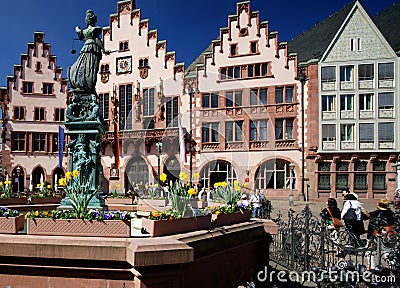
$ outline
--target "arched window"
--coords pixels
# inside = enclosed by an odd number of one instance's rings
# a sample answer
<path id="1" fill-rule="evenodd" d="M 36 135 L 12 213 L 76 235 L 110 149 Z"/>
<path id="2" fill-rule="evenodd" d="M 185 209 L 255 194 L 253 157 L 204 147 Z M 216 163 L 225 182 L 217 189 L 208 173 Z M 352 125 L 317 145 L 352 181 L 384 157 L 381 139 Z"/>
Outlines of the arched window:
<path id="1" fill-rule="evenodd" d="M 125 170 L 125 188 L 127 189 L 131 188 L 134 184 L 138 184 L 142 183 L 142 185 L 144 185 L 149 182 L 149 170 L 147 164 L 142 157 L 136 157 L 131 160 L 128 163 Z"/>
<path id="2" fill-rule="evenodd" d="M 65 177 L 65 174 L 62 168 L 59 167 L 55 169 L 52 176 L 52 183 L 53 183 L 52 187 L 56 190 L 58 189 L 59 185 L 58 186 L 58 182 L 61 178 Z"/>
<path id="3" fill-rule="evenodd" d="M 236 178 L 236 172 L 233 168 L 230 163 L 221 160 L 217 160 L 209 163 L 202 169 L 200 176 L 200 180 L 199 182 L 201 187 L 209 188 L 213 187 L 215 183 L 225 181 L 233 182 Z"/>
<path id="4" fill-rule="evenodd" d="M 290 171 L 289 165 L 290 163 L 283 160 L 275 159 L 264 162 L 258 169 L 256 173 L 255 184 L 256 189 L 290 189 L 290 179 L 292 176 L 292 188 L 295 189 L 295 179 L 296 179 L 294 171 Z"/>
<path id="5" fill-rule="evenodd" d="M 36 167 L 32 172 L 30 180 L 30 187 L 34 190 L 36 189 L 38 185 L 39 185 L 44 181 L 46 180 L 44 171 L 42 167 Z"/>

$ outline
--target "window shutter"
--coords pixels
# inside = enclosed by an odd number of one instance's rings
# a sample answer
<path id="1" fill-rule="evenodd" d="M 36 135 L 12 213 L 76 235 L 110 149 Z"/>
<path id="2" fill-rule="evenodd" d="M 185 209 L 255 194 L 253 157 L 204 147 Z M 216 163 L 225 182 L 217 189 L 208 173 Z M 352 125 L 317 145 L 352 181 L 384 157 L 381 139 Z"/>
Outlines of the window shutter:
<path id="1" fill-rule="evenodd" d="M 359 125 L 360 130 L 360 134 L 359 136 L 360 138 L 360 142 L 373 142 L 374 140 L 374 124 L 372 123 L 363 123 Z"/>
<path id="2" fill-rule="evenodd" d="M 394 123 L 379 123 L 378 130 L 379 128 L 378 133 L 379 141 L 382 142 L 393 142 L 394 140 Z"/>

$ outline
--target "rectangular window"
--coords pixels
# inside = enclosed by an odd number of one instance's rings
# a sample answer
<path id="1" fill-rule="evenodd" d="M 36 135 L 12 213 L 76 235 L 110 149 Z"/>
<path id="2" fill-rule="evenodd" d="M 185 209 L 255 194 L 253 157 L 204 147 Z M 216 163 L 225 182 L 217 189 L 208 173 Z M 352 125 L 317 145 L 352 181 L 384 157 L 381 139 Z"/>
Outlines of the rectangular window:
<path id="1" fill-rule="evenodd" d="M 218 108 L 218 94 L 212 93 L 205 93 L 203 94 L 202 95 L 202 107 L 205 108 Z"/>
<path id="2" fill-rule="evenodd" d="M 219 131 L 219 123 L 203 123 L 202 128 L 202 142 L 205 143 L 210 143 L 210 142 L 214 143 L 218 143 L 219 141 L 218 137 Z"/>
<path id="3" fill-rule="evenodd" d="M 23 107 L 14 107 L 14 120 L 24 120 L 25 118 L 25 108 Z"/>
<path id="4" fill-rule="evenodd" d="M 353 142 L 354 140 L 353 136 L 353 132 L 354 124 L 342 124 L 341 126 L 340 124 L 341 130 L 341 141 Z"/>
<path id="5" fill-rule="evenodd" d="M 262 105 L 266 105 L 267 103 L 267 88 L 261 88 L 259 89 L 252 89 L 250 95 L 250 105 L 253 106 Z"/>
<path id="6" fill-rule="evenodd" d="M 326 174 L 319 174 L 318 177 L 318 190 L 329 190 L 331 189 L 330 178 L 331 178 L 329 173 L 327 176 Z"/>
<path id="7" fill-rule="evenodd" d="M 293 90 L 294 92 L 294 87 L 286 87 L 285 90 L 286 95 L 285 96 L 286 103 L 293 103 L 294 99 L 294 95 Z"/>
<path id="8" fill-rule="evenodd" d="M 226 142 L 233 142 L 242 141 L 242 129 L 243 121 L 236 121 L 234 122 L 227 122 L 225 123 L 226 127 L 225 132 L 225 138 Z"/>
<path id="9" fill-rule="evenodd" d="M 321 70 L 321 79 L 322 83 L 333 82 L 337 81 L 336 80 L 336 68 L 333 66 L 328 66 L 326 67 L 322 67 Z"/>
<path id="10" fill-rule="evenodd" d="M 268 120 L 258 120 L 256 121 L 250 121 L 250 141 L 266 141 L 267 139 L 267 126 Z"/>
<path id="11" fill-rule="evenodd" d="M 221 68 L 220 71 L 220 79 L 223 80 L 227 79 L 227 68 Z"/>
<path id="12" fill-rule="evenodd" d="M 129 49 L 129 45 L 128 43 L 130 42 L 126 41 L 121 41 L 119 44 L 119 51 L 126 51 Z"/>
<path id="13" fill-rule="evenodd" d="M 275 139 L 278 140 L 289 139 L 293 139 L 293 119 L 276 119 L 275 122 Z"/>
<path id="14" fill-rule="evenodd" d="M 360 111 L 372 111 L 373 109 L 373 94 L 360 94 L 359 97 L 359 107 Z"/>
<path id="15" fill-rule="evenodd" d="M 353 95 L 341 95 L 340 98 L 341 111 L 353 111 Z"/>
<path id="16" fill-rule="evenodd" d="M 119 124 L 120 130 L 131 130 L 132 128 L 132 100 L 133 102 L 132 95 L 132 84 L 127 84 L 125 85 L 120 85 L 119 88 Z M 146 116 L 145 113 L 144 116 Z"/>
<path id="17" fill-rule="evenodd" d="M 139 59 L 139 67 L 141 68 L 145 68 L 149 66 L 149 62 L 148 58 L 143 58 Z"/>
<path id="18" fill-rule="evenodd" d="M 394 63 L 392 62 L 388 63 L 379 63 L 378 66 L 378 79 L 381 80 L 390 80 L 394 79 Z"/>
<path id="19" fill-rule="evenodd" d="M 100 113 L 103 118 L 103 119 L 108 120 L 109 118 L 109 93 L 102 93 L 100 94 L 99 95 L 99 103 Z"/>
<path id="20" fill-rule="evenodd" d="M 286 138 L 284 139 L 294 139 L 293 134 L 293 119 L 285 119 L 286 129 L 286 134 L 285 132 Z"/>
<path id="21" fill-rule="evenodd" d="M 230 55 L 232 56 L 237 55 L 237 44 L 231 44 L 230 47 Z"/>
<path id="22" fill-rule="evenodd" d="M 358 78 L 359 76 L 359 81 L 373 80 L 374 78 L 374 65 L 372 64 L 362 64 L 358 66 L 359 73 Z"/>
<path id="23" fill-rule="evenodd" d="M 173 98 L 168 98 L 166 104 L 166 121 L 167 127 L 178 127 L 178 97 L 171 97 Z"/>
<path id="24" fill-rule="evenodd" d="M 53 89 L 53 84 L 51 83 L 43 83 L 43 94 L 46 95 L 50 95 L 54 94 Z"/>
<path id="25" fill-rule="evenodd" d="M 336 107 L 335 102 L 336 104 L 336 96 L 334 95 L 323 95 L 322 98 L 322 111 L 331 112 L 332 112 L 336 111 Z"/>
<path id="26" fill-rule="evenodd" d="M 340 81 L 343 82 L 353 82 L 354 80 L 354 66 L 350 66 L 350 65 L 348 66 L 341 66 L 340 69 Z"/>
<path id="27" fill-rule="evenodd" d="M 259 44 L 255 41 L 256 42 L 251 42 L 250 45 L 250 52 L 253 54 L 257 53 L 258 51 L 257 47 L 258 45 Z"/>
<path id="28" fill-rule="evenodd" d="M 230 92 L 226 92 L 226 107 L 235 107 L 242 106 L 242 91 L 228 91 Z"/>
<path id="29" fill-rule="evenodd" d="M 146 116 L 153 116 L 154 114 L 154 90 L 155 92 L 154 88 L 149 88 L 151 89 L 144 89 L 143 92 L 143 100 L 144 104 L 143 115 Z"/>
<path id="30" fill-rule="evenodd" d="M 373 179 L 373 189 L 380 190 L 386 190 L 386 172 L 385 174 L 386 168 L 386 162 L 380 161 L 373 163 L 373 172 L 374 170 Z"/>
<path id="31" fill-rule="evenodd" d="M 379 109 L 393 109 L 394 107 L 394 93 L 392 92 L 388 92 L 386 93 L 379 93 L 378 96 L 378 103 Z"/>
<path id="32" fill-rule="evenodd" d="M 390 122 L 388 123 L 378 123 L 378 136 L 379 142 L 394 142 L 394 123 Z"/>
<path id="33" fill-rule="evenodd" d="M 360 143 L 370 142 L 374 142 L 374 124 L 372 123 L 360 123 L 359 126 L 360 131 L 359 132 L 359 139 Z"/>
<path id="34" fill-rule="evenodd" d="M 367 177 L 367 173 L 362 173 L 363 171 L 367 171 L 367 163 L 365 162 L 356 162 L 354 165 L 354 171 L 355 169 L 356 173 L 354 173 L 354 190 L 367 190 L 368 187 L 367 182 L 368 184 Z"/>
<path id="35" fill-rule="evenodd" d="M 276 87 L 275 90 L 275 94 L 276 104 L 280 104 L 283 103 L 283 87 Z"/>
<path id="36" fill-rule="evenodd" d="M 33 151 L 36 152 L 45 152 L 45 151 L 46 133 L 34 133 L 32 134 L 33 138 Z"/>
<path id="37" fill-rule="evenodd" d="M 58 122 L 62 122 L 65 121 L 65 109 L 63 108 L 55 108 L 55 110 L 54 121 Z"/>
<path id="38" fill-rule="evenodd" d="M 42 108 L 36 107 L 34 111 L 34 120 L 37 121 L 44 121 L 45 119 L 45 108 Z"/>
<path id="39" fill-rule="evenodd" d="M 12 150 L 15 151 L 25 151 L 25 133 L 13 132 L 12 133 Z"/>
<path id="40" fill-rule="evenodd" d="M 343 187 L 348 187 L 348 174 L 337 174 L 336 177 L 336 189 L 341 189 Z"/>
<path id="41" fill-rule="evenodd" d="M 23 93 L 28 94 L 32 94 L 33 92 L 33 82 L 23 82 Z"/>
<path id="42" fill-rule="evenodd" d="M 323 124 L 322 127 L 322 141 L 336 141 L 336 125 L 332 124 Z"/>

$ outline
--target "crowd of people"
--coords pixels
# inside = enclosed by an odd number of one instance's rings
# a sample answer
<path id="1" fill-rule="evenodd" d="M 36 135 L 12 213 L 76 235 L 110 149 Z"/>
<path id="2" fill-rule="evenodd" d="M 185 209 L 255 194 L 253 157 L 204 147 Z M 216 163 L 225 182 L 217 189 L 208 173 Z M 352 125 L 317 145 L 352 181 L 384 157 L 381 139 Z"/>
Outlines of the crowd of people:
<path id="1" fill-rule="evenodd" d="M 349 242 L 348 245 L 357 248 L 370 246 L 376 242 L 376 237 L 379 233 L 383 238 L 393 232 L 393 230 L 395 219 L 394 212 L 390 209 L 390 205 L 392 202 L 386 199 L 381 199 L 377 205 L 377 209 L 371 212 L 366 211 L 355 193 L 351 192 L 347 187 L 342 190 L 343 202 L 343 207 L 341 211 L 335 198 L 328 198 L 327 205 L 321 212 L 321 218 L 325 223 L 333 238 L 337 238 L 337 234 L 341 227 L 343 227 L 348 235 Z M 367 234 L 366 239 L 360 239 L 363 234 Z M 367 229 L 365 229 L 364 222 L 367 222 Z"/>

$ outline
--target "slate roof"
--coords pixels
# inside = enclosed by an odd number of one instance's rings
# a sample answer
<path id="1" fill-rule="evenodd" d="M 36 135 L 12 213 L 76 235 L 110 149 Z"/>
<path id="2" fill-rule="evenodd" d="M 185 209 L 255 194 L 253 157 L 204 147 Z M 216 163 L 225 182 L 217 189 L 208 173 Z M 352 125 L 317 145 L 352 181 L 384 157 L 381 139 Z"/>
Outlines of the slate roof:
<path id="1" fill-rule="evenodd" d="M 298 63 L 307 62 L 314 59 L 319 60 L 326 50 L 351 10 L 356 1 L 352 1 L 340 10 L 335 13 L 288 42 L 288 53 L 297 53 L 298 59 Z"/>
<path id="2" fill-rule="evenodd" d="M 398 22 L 400 18 L 400 1 L 391 6 L 375 15 L 372 19 L 376 25 L 380 30 L 384 36 L 398 56 L 400 56 L 400 31 Z"/>

